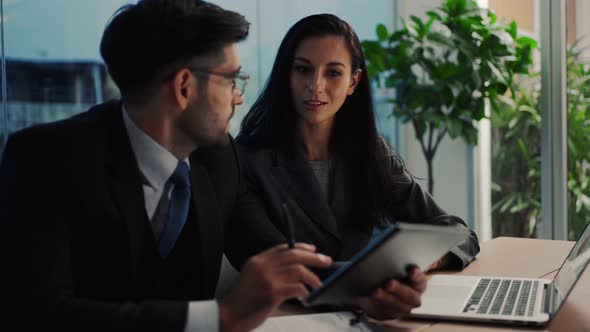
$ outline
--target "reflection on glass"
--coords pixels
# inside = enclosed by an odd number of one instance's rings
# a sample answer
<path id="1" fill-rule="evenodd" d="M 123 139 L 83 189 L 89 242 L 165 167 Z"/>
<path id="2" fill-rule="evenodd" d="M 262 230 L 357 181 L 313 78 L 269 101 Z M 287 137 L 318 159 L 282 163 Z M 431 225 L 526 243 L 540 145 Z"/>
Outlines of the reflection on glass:
<path id="1" fill-rule="evenodd" d="M 7 64 L 7 81 L 8 103 L 7 107 L 8 119 L 8 132 L 12 133 L 23 128 L 40 123 L 59 120 L 68 117 L 85 110 L 90 106 L 107 98 L 104 85 L 108 82 L 106 68 L 99 62 L 77 61 L 34 61 L 26 59 L 8 59 Z"/>
<path id="2" fill-rule="evenodd" d="M 559 308 L 560 305 L 571 290 L 584 271 L 590 260 L 590 223 L 588 225 L 563 264 L 555 278 L 553 284 L 554 292 L 552 292 L 551 307 L 551 312 Z"/>
<path id="3" fill-rule="evenodd" d="M 4 1 L 4 18 L 2 22 L 5 32 L 6 87 L 7 93 L 6 125 L 8 134 L 33 125 L 62 119 L 83 111 L 95 104 L 118 96 L 118 91 L 111 81 L 99 53 L 99 43 L 105 24 L 113 12 L 122 5 L 133 1 L 121 0 L 87 1 L 69 0 L 30 0 L 28 1 Z"/>

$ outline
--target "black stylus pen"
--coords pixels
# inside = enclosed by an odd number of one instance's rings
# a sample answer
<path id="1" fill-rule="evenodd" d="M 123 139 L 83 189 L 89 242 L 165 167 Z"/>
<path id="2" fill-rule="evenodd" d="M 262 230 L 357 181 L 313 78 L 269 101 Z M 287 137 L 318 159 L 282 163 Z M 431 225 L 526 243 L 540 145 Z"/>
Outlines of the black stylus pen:
<path id="1" fill-rule="evenodd" d="M 288 245 L 289 249 L 293 249 L 295 245 L 295 240 L 293 222 L 288 207 L 286 203 L 282 203 L 281 207 L 282 209 L 282 213 L 283 221 L 286 227 L 287 237 Z"/>

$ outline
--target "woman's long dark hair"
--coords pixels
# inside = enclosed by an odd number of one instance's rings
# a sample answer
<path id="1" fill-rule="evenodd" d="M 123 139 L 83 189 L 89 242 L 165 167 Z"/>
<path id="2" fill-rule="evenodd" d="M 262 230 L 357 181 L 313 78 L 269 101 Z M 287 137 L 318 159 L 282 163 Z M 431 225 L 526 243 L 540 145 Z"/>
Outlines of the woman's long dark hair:
<path id="1" fill-rule="evenodd" d="M 374 110 L 364 55 L 358 37 L 350 25 L 336 16 L 329 14 L 320 14 L 306 17 L 297 22 L 287 33 L 280 45 L 270 76 L 262 92 L 243 120 L 237 140 L 241 145 L 252 148 L 266 148 L 289 145 L 296 141 L 296 114 L 290 88 L 290 77 L 296 48 L 305 38 L 331 35 L 341 37 L 347 46 L 352 60 L 352 74 L 358 69 L 362 70 L 359 83 L 353 94 L 347 97 L 340 110 L 336 113 L 331 140 L 332 147 L 338 157 L 351 162 L 359 190 L 355 192 L 355 206 L 360 218 L 354 218 L 367 226 L 381 224 L 382 217 L 386 216 L 394 183 L 394 176 L 391 171 L 388 149 L 378 135 L 375 123 Z"/>

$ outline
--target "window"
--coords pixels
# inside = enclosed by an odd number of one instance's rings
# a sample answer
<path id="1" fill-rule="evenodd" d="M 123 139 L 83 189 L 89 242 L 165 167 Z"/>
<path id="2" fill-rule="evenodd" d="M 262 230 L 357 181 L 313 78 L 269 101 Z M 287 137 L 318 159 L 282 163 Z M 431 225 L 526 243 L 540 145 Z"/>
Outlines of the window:
<path id="1" fill-rule="evenodd" d="M 590 92 L 590 70 L 587 64 L 590 53 L 586 50 L 578 54 L 569 53 L 567 68 L 560 68 L 560 63 L 546 64 L 543 52 L 536 54 L 538 76 L 522 80 L 521 106 L 529 106 L 529 112 L 514 113 L 514 119 L 493 119 L 506 122 L 513 130 L 512 136 L 494 126 L 492 130 L 492 164 L 476 166 L 491 168 L 494 190 L 492 194 L 493 236 L 503 235 L 574 239 L 590 217 Z M 85 110 L 90 106 L 118 96 L 118 90 L 109 77 L 99 53 L 99 43 L 105 24 L 116 8 L 136 0 L 0 0 L 4 15 L 1 22 L 4 29 L 3 52 L 5 86 L 0 85 L 6 92 L 0 116 L 0 154 L 4 146 L 7 135 L 25 127 L 64 118 Z M 361 1 L 341 0 L 253 0 L 247 1 L 211 0 L 223 7 L 242 13 L 252 24 L 249 38 L 239 45 L 243 68 L 252 78 L 246 90 L 246 103 L 238 108 L 232 123 L 232 133 L 237 134 L 241 120 L 263 87 L 271 69 L 280 42 L 288 29 L 298 20 L 310 14 L 328 12 L 337 15 L 351 24 L 361 39 L 375 39 L 375 25 L 380 22 L 393 29 L 399 16 L 407 16 L 410 12 L 418 15 L 440 2 L 409 0 L 400 1 L 384 0 Z M 570 0 L 554 1 L 530 0 L 481 0 L 501 18 L 516 21 L 522 34 L 533 37 L 557 54 L 590 46 L 590 40 L 581 38 L 590 32 L 590 23 L 585 18 L 590 12 L 590 5 L 583 1 Z M 412 136 L 399 131 L 394 119 L 390 118 L 390 106 L 386 102 L 387 94 L 374 90 L 379 129 L 408 161 L 417 160 L 412 166 L 421 177 L 419 158 L 411 157 L 420 153 L 411 145 Z M 459 194 L 436 197 L 444 208 L 467 219 L 462 205 L 471 199 L 469 191 L 464 198 L 462 189 Z M 543 80 L 549 70 L 566 73 L 567 90 L 545 84 Z M 451 167 L 441 162 L 440 173 L 463 177 L 462 168 L 457 171 L 457 152 L 463 148 L 449 150 Z M 567 28 L 567 37 L 563 47 L 555 47 L 549 36 L 558 36 L 560 30 Z M 554 118 L 567 118 L 567 133 L 555 126 Z M 446 200 L 461 201 L 461 209 L 447 208 L 450 204 Z M 563 99 L 563 107 L 549 101 Z M 558 13 L 563 15 L 563 21 L 554 19 Z M 559 218 L 565 210 L 567 218 Z M 565 169 L 561 178 L 560 167 Z"/>
<path id="2" fill-rule="evenodd" d="M 35 124 L 63 119 L 85 110 L 90 106 L 118 95 L 117 89 L 108 78 L 108 74 L 99 54 L 99 43 L 105 24 L 113 12 L 128 1 L 119 0 L 99 1 L 60 0 L 49 1 L 5 0 L 2 4 L 4 8 L 4 17 L 2 21 L 5 30 L 4 41 L 6 72 L 6 87 L 7 93 L 5 114 L 3 119 L 6 135 Z"/>
<path id="3" fill-rule="evenodd" d="M 585 18 L 590 12 L 590 6 L 584 1 L 569 0 L 555 1 L 524 0 L 518 2 L 503 0 L 490 0 L 489 4 L 500 16 L 516 20 L 522 30 L 540 41 L 541 52 L 537 58 L 536 72 L 538 76 L 521 84 L 522 89 L 517 97 L 517 106 L 522 108 L 520 112 L 513 112 L 514 116 L 504 119 L 504 128 L 494 128 L 492 169 L 496 186 L 494 194 L 494 235 L 526 236 L 576 240 L 590 219 L 590 97 L 590 68 L 587 48 L 590 44 L 587 37 L 590 27 Z"/>
<path id="4" fill-rule="evenodd" d="M 590 23 L 587 18 L 590 13 L 590 3 L 583 1 L 567 0 L 566 5 L 566 66 L 567 100 L 566 104 L 567 132 L 567 187 L 568 191 L 567 202 L 568 221 L 567 228 L 567 238 L 572 241 L 577 239 L 590 219 L 590 70 L 590 53 L 589 49 L 590 41 L 587 37 L 590 32 Z"/>
<path id="5" fill-rule="evenodd" d="M 114 11 L 121 6 L 136 1 L 114 0 L 97 1 L 87 0 L 4 0 L 4 13 L 6 74 L 8 94 L 5 126 L 8 134 L 35 124 L 62 119 L 83 111 L 92 105 L 118 96 L 117 88 L 109 78 L 99 53 L 99 44 L 105 24 Z M 250 73 L 251 80 L 246 91 L 246 103 L 239 108 L 232 122 L 232 133 L 237 134 L 241 120 L 260 92 L 270 71 L 279 44 L 289 27 L 302 17 L 315 13 L 331 12 L 348 21 L 355 29 L 361 39 L 373 37 L 376 21 L 392 25 L 394 14 L 392 1 L 382 0 L 368 2 L 335 0 L 327 1 L 280 1 L 272 0 L 246 1 L 214 0 L 213 2 L 227 9 L 234 10 L 244 15 L 252 23 L 249 38 L 239 45 L 244 70 Z M 391 131 L 388 127 L 384 132 L 389 136 Z M 360 11 L 372 15 L 357 15 Z M 390 121 L 384 114 L 384 121 Z"/>
<path id="6" fill-rule="evenodd" d="M 534 55 L 535 63 L 531 71 L 533 75 L 529 77 L 524 76 L 520 77 L 514 98 L 515 103 L 514 107 L 508 107 L 499 114 L 491 114 L 492 127 L 491 131 L 492 211 L 492 237 L 504 235 L 522 237 L 539 237 L 541 230 L 541 119 L 540 101 L 541 75 L 540 48 L 543 42 L 540 38 L 538 0 L 513 1 L 501 0 L 489 0 L 489 9 L 495 12 L 499 18 L 508 22 L 515 21 L 520 35 L 531 37 L 540 43 Z"/>

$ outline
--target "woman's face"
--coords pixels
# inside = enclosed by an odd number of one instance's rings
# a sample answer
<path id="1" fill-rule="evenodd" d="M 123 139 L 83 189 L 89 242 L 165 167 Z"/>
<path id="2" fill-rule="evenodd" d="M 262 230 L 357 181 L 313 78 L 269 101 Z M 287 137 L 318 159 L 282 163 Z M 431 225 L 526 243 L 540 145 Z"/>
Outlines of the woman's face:
<path id="1" fill-rule="evenodd" d="M 310 37 L 302 41 L 295 50 L 294 59 L 290 74 L 290 85 L 293 101 L 298 117 L 298 126 L 321 127 L 330 128 L 336 114 L 343 104 L 347 96 L 352 94 L 358 83 L 362 70 L 352 71 L 351 56 L 343 39 L 338 36 L 328 35 L 319 37 Z"/>

